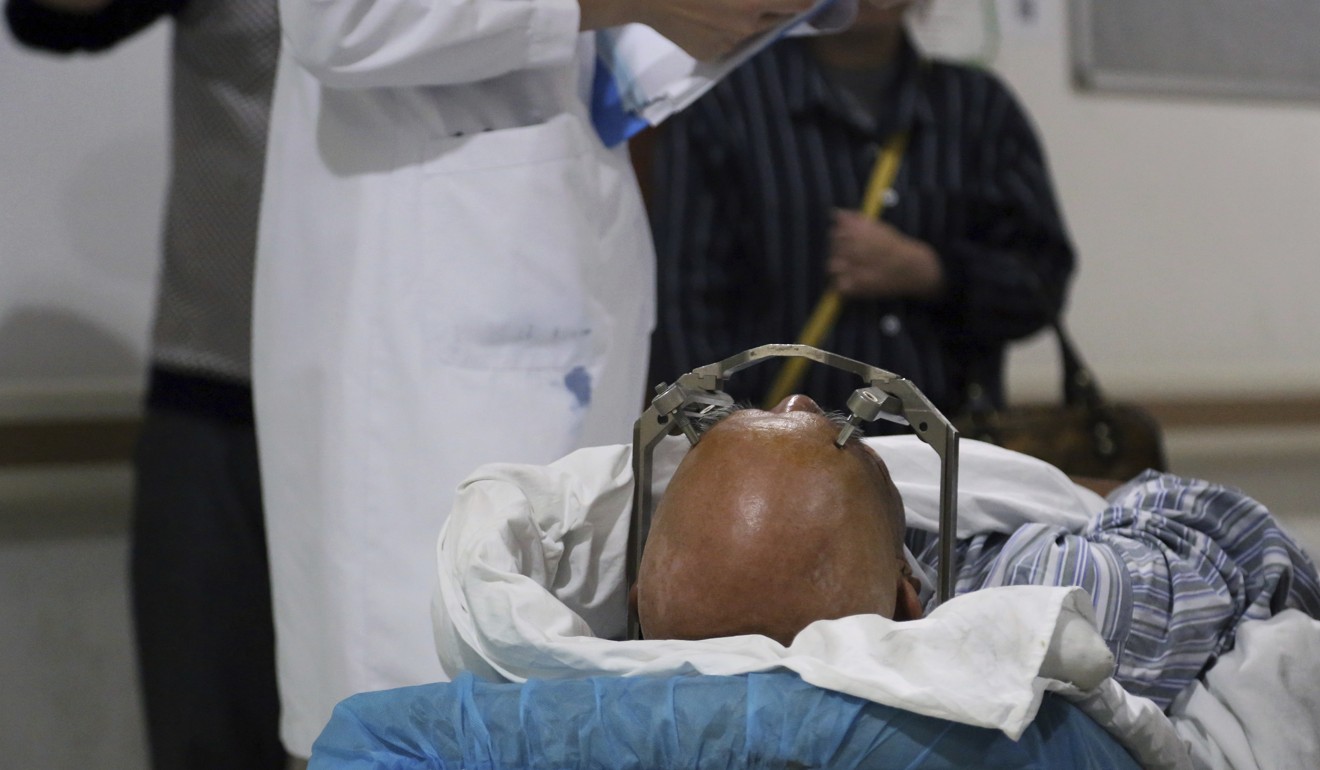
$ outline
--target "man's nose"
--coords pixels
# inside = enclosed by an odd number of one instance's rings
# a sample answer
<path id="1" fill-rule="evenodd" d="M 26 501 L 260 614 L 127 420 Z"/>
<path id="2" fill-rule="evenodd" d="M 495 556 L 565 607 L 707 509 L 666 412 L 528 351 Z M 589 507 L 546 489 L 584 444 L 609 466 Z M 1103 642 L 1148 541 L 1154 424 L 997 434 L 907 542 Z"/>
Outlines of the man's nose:
<path id="1" fill-rule="evenodd" d="M 801 394 L 793 394 L 780 401 L 770 412 L 779 414 L 791 412 L 808 412 L 820 414 L 824 413 L 817 403 L 809 397 Z"/>

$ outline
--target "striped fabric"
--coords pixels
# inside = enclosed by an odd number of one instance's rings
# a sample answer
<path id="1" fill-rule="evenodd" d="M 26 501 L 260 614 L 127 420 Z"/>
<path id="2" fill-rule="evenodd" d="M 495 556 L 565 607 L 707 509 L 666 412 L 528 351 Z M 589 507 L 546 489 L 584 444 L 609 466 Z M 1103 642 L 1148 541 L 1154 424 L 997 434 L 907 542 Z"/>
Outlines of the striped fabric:
<path id="1" fill-rule="evenodd" d="M 968 366 L 983 361 L 997 381 L 1004 343 L 1039 330 L 1063 300 L 1074 259 L 1037 137 L 1010 92 L 991 74 L 973 67 L 923 62 L 908 43 L 874 122 L 856 119 L 852 102 L 833 85 L 799 38 L 779 42 L 730 75 L 693 106 L 663 124 L 656 140 L 650 197 L 659 264 L 659 313 L 650 378 L 653 384 L 762 343 L 793 341 L 826 284 L 827 237 L 832 208 L 857 209 L 878 150 L 895 128 L 908 127 L 911 139 L 884 218 L 900 230 L 932 245 L 942 262 L 949 289 L 944 301 L 876 300 L 850 302 L 825 348 L 908 376 L 946 412 L 960 401 Z M 802 387 L 830 408 L 841 407 L 856 378 L 821 368 Z M 767 365 L 743 372 L 729 384 L 736 398 L 760 400 L 775 372 Z"/>
<path id="2" fill-rule="evenodd" d="M 266 136 L 279 42 L 277 3 L 272 0 L 190 0 L 175 18 L 172 58 L 172 168 L 164 235 L 164 253 L 153 338 L 153 364 L 178 372 L 245 385 L 250 381 L 251 300 L 258 212 L 263 178 Z"/>
<path id="3" fill-rule="evenodd" d="M 1219 655 L 1232 647 L 1236 630 L 1243 620 L 1267 618 L 1286 608 L 1296 608 L 1320 618 L 1320 581 L 1314 564 L 1262 505 L 1233 488 L 1149 471 L 1109 495 L 1110 506 L 1076 535 L 1054 525 L 1032 524 L 1009 534 L 980 535 L 959 543 L 956 593 L 1007 585 L 1079 585 L 1092 594 L 1102 634 L 1117 658 L 1116 679 L 1128 690 L 1167 708 L 1173 698 Z M 906 540 L 917 559 L 934 570 L 938 564 L 938 537 L 910 529 Z"/>

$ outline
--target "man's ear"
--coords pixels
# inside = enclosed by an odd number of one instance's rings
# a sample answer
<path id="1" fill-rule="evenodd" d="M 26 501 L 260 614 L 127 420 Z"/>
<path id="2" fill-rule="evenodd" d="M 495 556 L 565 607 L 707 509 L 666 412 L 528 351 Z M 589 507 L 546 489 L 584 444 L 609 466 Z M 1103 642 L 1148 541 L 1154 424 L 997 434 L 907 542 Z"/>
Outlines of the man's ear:
<path id="1" fill-rule="evenodd" d="M 920 598 L 920 591 L 918 582 L 906 570 L 899 576 L 894 621 L 905 621 L 921 619 L 924 615 L 924 611 Z"/>

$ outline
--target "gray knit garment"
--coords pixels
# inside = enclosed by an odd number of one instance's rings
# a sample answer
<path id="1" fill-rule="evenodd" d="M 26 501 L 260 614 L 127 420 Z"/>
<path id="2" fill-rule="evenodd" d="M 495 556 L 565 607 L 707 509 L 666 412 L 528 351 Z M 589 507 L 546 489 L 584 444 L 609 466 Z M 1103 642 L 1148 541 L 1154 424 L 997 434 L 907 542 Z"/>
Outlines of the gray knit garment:
<path id="1" fill-rule="evenodd" d="M 250 337 L 254 256 L 269 109 L 279 43 L 276 0 L 191 0 L 176 18 L 172 55 L 172 170 L 164 229 L 163 257 L 153 337 L 153 363 L 189 373 L 247 382 L 250 378 Z"/>

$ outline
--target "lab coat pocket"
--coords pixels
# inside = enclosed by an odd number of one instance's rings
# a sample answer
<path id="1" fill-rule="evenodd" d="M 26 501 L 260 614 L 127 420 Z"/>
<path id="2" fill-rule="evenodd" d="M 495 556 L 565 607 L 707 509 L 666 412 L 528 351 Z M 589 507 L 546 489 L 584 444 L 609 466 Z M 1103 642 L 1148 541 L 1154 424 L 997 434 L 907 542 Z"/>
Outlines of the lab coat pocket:
<path id="1" fill-rule="evenodd" d="M 598 356 L 597 326 L 587 266 L 596 263 L 600 229 L 591 216 L 600 209 L 586 124 L 572 115 L 561 115 L 541 124 L 436 140 L 425 166 L 419 228 L 427 240 L 424 273 L 427 277 L 429 351 L 442 363 L 467 367 L 501 369 L 564 369 L 589 364 Z"/>

